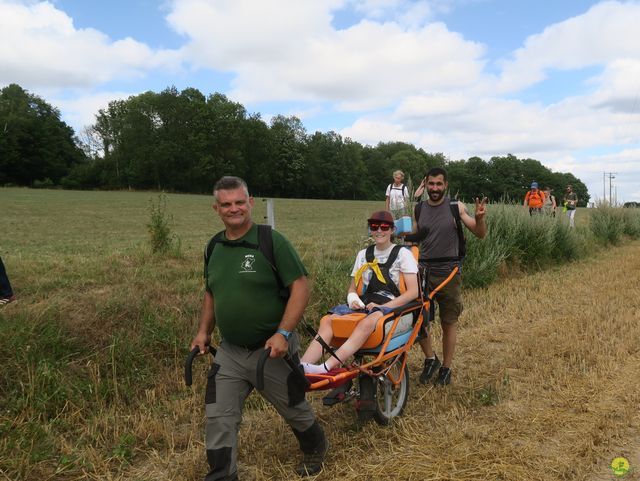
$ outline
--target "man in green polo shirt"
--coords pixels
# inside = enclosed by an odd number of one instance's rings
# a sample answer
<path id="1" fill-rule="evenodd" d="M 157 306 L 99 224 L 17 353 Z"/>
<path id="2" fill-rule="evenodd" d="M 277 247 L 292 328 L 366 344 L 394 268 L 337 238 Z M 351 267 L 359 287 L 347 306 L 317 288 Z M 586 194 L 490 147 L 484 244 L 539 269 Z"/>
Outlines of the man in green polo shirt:
<path id="1" fill-rule="evenodd" d="M 292 379 L 291 370 L 283 358 L 288 353 L 297 363 L 299 343 L 295 330 L 309 299 L 307 272 L 295 250 L 287 239 L 276 231 L 271 231 L 275 266 L 255 247 L 258 243 L 258 229 L 250 217 L 254 202 L 242 178 L 222 177 L 214 187 L 214 209 L 224 223 L 225 229 L 207 260 L 205 267 L 206 286 L 198 330 L 190 349 L 198 346 L 202 355 L 210 342 L 213 328 L 217 325 L 222 339 L 209 375 L 206 390 L 206 450 L 210 470 L 204 481 L 237 480 L 237 437 L 244 401 L 255 386 L 257 360 L 265 348 L 271 347 L 271 359 L 265 364 L 263 397 L 272 404 L 293 430 L 303 452 L 302 462 L 296 470 L 299 475 L 313 475 L 321 470 L 328 444 L 324 434 L 304 396 L 304 390 Z M 277 276 L 288 290 L 288 297 L 283 296 Z"/>

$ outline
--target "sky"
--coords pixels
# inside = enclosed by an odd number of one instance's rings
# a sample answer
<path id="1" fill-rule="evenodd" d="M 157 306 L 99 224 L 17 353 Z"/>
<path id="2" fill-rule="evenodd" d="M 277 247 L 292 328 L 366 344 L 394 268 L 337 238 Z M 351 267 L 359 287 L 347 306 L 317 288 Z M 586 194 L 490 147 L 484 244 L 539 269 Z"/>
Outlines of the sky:
<path id="1" fill-rule="evenodd" d="M 541 0 L 251 0 L 0 0 L 0 88 L 14 82 L 58 108 L 63 119 L 79 134 L 110 101 L 174 86 L 179 90 L 193 86 L 206 95 L 219 92 L 266 120 L 278 114 L 299 116 L 309 133 L 331 130 L 366 145 L 395 141 L 409 142 L 431 153 L 442 153 L 451 160 L 508 155 L 536 159 L 553 171 L 570 172 L 586 184 L 593 201 L 611 195 L 620 202 L 640 200 L 640 7 L 640 1 Z"/>

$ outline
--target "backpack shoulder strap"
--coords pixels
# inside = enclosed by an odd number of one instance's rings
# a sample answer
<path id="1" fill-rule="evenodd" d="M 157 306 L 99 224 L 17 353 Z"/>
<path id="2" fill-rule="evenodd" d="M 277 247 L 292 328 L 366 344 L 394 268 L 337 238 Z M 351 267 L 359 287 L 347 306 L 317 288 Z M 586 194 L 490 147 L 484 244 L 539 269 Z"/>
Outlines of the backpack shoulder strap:
<path id="1" fill-rule="evenodd" d="M 400 290 L 398 285 L 396 285 L 390 275 L 390 269 L 393 264 L 397 258 L 401 249 L 404 247 L 400 245 L 395 245 L 392 249 L 386 261 L 381 267 L 381 271 L 389 289 L 396 297 L 400 295 Z"/>
<path id="2" fill-rule="evenodd" d="M 215 247 L 216 243 L 220 242 L 224 233 L 224 230 L 215 234 L 208 242 L 204 252 L 204 260 L 205 268 L 207 266 L 212 253 Z"/>
<path id="3" fill-rule="evenodd" d="M 392 249 L 384 265 L 387 269 L 387 270 L 392 266 L 399 254 L 400 249 L 404 247 L 403 246 L 396 244 Z"/>
<path id="4" fill-rule="evenodd" d="M 465 241 L 461 218 L 459 210 L 459 204 L 457 200 L 453 199 L 450 202 L 450 206 L 451 212 L 454 218 L 456 223 L 456 227 L 459 243 L 459 256 L 461 259 L 465 257 L 466 253 L 466 241 Z"/>
<path id="5" fill-rule="evenodd" d="M 366 247 L 365 256 L 366 262 L 373 262 L 374 258 L 374 245 L 373 245 Z"/>
<path id="6" fill-rule="evenodd" d="M 268 261 L 274 271 L 276 270 L 275 265 L 275 257 L 273 249 L 273 244 L 272 229 L 270 225 L 266 224 L 258 224 L 257 227 L 258 243 L 258 247 L 259 251 L 263 254 Z"/>
<path id="7" fill-rule="evenodd" d="M 264 255 L 272 270 L 276 279 L 281 298 L 288 298 L 290 293 L 288 288 L 284 284 L 280 275 L 277 269 L 275 258 L 273 241 L 272 228 L 269 224 L 257 224 L 258 244 L 258 250 Z"/>
<path id="8" fill-rule="evenodd" d="M 404 183 L 403 186 L 403 196 L 405 197 L 409 197 L 408 192 L 407 186 Z"/>

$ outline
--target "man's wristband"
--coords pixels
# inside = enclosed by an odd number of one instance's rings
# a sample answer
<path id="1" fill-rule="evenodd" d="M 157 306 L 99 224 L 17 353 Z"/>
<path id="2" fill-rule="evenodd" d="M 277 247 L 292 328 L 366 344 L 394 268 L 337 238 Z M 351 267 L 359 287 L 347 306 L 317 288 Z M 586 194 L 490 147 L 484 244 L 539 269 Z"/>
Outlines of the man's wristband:
<path id="1" fill-rule="evenodd" d="M 292 332 L 281 328 L 278 328 L 276 332 L 277 333 L 281 334 L 285 339 L 286 340 L 288 341 L 292 335 Z"/>

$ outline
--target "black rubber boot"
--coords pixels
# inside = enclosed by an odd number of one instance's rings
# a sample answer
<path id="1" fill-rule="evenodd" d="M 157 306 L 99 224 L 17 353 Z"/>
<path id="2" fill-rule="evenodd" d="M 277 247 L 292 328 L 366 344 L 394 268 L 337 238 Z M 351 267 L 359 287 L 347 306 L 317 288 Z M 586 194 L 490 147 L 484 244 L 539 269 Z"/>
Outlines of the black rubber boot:
<path id="1" fill-rule="evenodd" d="M 210 470 L 203 480 L 207 481 L 238 481 L 237 473 L 229 473 L 232 449 L 229 447 L 225 447 L 214 450 L 207 450 L 207 459 L 210 469 Z"/>
<path id="2" fill-rule="evenodd" d="M 298 440 L 300 447 L 303 452 L 303 459 L 296 469 L 296 473 L 301 476 L 308 476 L 317 474 L 322 470 L 325 457 L 329 447 L 325 434 L 317 420 L 312 426 L 303 432 L 293 429 L 294 434 Z"/>

